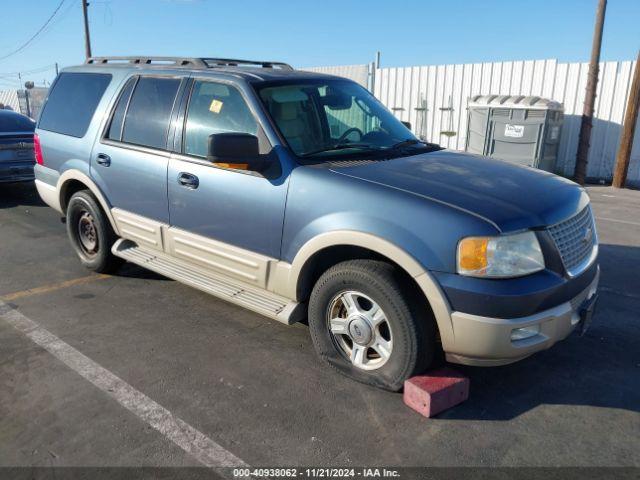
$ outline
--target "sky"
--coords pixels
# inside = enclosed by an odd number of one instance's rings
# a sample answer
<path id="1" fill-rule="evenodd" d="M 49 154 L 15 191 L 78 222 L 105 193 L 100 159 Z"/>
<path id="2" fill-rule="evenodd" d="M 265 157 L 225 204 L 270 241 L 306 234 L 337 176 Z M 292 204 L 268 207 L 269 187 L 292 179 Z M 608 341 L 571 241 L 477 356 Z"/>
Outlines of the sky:
<path id="1" fill-rule="evenodd" d="M 89 12 L 93 55 L 212 56 L 286 61 L 296 67 L 371 63 L 379 49 L 382 67 L 556 58 L 560 61 L 589 61 L 597 0 L 233 0 L 90 0 Z M 0 0 L 0 89 L 15 88 L 27 79 L 41 85 L 54 79 L 54 62 L 62 67 L 81 63 L 85 60 L 81 0 L 65 0 L 52 20 L 34 40 L 18 53 L 10 55 L 40 29 L 62 0 L 32 0 L 26 9 L 24 0 Z M 640 0 L 608 0 L 602 51 L 602 60 L 635 60 L 640 43 Z M 21 81 L 17 72 L 23 72 Z"/>

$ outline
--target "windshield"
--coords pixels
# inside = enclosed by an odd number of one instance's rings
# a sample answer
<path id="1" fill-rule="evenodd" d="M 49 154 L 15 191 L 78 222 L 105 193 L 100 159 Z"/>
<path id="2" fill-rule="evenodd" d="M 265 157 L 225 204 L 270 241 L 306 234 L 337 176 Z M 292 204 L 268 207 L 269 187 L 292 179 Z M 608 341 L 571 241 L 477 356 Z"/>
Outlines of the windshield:
<path id="1" fill-rule="evenodd" d="M 332 158 L 356 153 L 384 151 L 415 145 L 423 146 L 408 128 L 404 125 L 369 92 L 359 85 L 351 81 L 330 79 L 307 81 L 270 83 L 259 89 L 259 95 L 281 133 L 294 153 L 299 157 Z"/>

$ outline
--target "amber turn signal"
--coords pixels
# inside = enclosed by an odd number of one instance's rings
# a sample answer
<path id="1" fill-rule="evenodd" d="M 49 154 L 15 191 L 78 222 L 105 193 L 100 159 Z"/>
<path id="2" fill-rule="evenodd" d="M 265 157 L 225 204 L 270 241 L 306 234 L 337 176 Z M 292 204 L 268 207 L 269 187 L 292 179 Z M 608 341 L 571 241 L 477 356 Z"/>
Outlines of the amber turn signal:
<path id="1" fill-rule="evenodd" d="M 488 264 L 487 255 L 487 250 L 489 241 L 489 237 L 469 237 L 464 239 L 459 243 L 458 254 L 458 263 L 460 268 L 467 271 L 477 271 L 486 268 Z"/>

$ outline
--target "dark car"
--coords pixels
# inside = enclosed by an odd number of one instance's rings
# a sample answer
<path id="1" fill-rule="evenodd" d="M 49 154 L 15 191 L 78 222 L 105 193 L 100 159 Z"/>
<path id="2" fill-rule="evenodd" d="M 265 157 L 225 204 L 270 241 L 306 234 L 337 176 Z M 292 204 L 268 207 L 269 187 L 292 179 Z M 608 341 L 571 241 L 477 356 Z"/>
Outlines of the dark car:
<path id="1" fill-rule="evenodd" d="M 0 183 L 34 181 L 34 167 L 35 161 L 33 144 L 34 138 L 35 122 L 26 116 L 10 110 L 0 110 Z"/>

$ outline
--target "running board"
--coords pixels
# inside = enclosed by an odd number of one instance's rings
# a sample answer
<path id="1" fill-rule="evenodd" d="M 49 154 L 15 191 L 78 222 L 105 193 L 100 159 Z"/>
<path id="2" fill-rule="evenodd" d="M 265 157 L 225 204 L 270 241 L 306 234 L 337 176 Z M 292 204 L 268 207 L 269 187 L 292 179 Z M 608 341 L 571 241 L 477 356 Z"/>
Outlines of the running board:
<path id="1" fill-rule="evenodd" d="M 113 246 L 112 250 L 113 254 L 130 262 L 220 298 L 286 324 L 293 324 L 303 319 L 305 314 L 304 305 L 263 289 L 243 284 L 235 280 L 231 280 L 219 274 L 213 273 L 185 261 L 177 259 L 158 251 L 144 248 L 129 240 L 119 239 Z"/>

